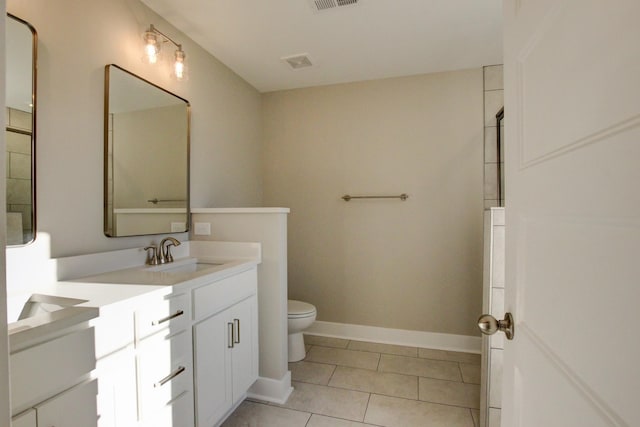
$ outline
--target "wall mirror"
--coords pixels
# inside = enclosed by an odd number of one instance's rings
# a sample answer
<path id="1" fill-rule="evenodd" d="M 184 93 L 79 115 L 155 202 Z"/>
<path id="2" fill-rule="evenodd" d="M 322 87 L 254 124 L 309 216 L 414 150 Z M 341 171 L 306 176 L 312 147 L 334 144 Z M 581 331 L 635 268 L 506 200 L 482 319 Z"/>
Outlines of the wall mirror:
<path id="1" fill-rule="evenodd" d="M 105 160 L 104 183 L 104 231 L 107 236 L 114 237 L 182 232 L 188 231 L 189 205 L 189 132 L 190 106 L 188 101 L 161 88 L 111 63 L 105 67 L 105 132 L 104 148 Z"/>
<path id="2" fill-rule="evenodd" d="M 37 33 L 30 24 L 8 13 L 6 20 L 6 132 L 5 130 L 7 168 L 6 177 L 7 246 L 23 245 L 34 241 L 36 232 L 35 173 L 35 151 L 36 83 Z"/>

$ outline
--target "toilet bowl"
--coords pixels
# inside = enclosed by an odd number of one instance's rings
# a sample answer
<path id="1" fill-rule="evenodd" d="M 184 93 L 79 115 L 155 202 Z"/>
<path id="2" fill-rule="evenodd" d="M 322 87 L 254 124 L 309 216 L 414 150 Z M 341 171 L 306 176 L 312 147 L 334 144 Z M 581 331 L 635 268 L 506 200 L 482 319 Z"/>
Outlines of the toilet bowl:
<path id="1" fill-rule="evenodd" d="M 288 300 L 288 362 L 296 362 L 305 358 L 306 354 L 303 335 L 303 331 L 313 324 L 316 318 L 316 308 L 311 304 L 305 302 L 294 300 Z"/>

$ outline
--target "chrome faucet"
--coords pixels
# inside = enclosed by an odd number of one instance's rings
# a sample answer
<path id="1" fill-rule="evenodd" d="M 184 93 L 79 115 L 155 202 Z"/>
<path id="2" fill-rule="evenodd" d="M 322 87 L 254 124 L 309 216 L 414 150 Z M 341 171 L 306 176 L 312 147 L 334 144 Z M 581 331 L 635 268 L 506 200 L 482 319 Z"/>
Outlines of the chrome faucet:
<path id="1" fill-rule="evenodd" d="M 170 250 L 170 246 L 178 246 L 182 243 L 176 239 L 172 237 L 167 237 L 163 239 L 158 247 L 158 261 L 160 264 L 169 263 L 173 262 L 173 257 Z M 169 243 L 165 245 L 168 241 Z"/>

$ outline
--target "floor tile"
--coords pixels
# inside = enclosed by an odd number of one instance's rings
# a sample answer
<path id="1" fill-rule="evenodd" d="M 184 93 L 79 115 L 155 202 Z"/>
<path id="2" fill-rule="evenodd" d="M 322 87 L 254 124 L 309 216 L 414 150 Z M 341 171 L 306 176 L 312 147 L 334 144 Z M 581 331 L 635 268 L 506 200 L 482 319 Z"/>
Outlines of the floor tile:
<path id="1" fill-rule="evenodd" d="M 249 426 L 272 427 L 305 427 L 311 415 L 311 414 L 294 410 L 267 405 L 248 401 L 244 401 L 221 426 L 226 427 L 244 427 Z"/>
<path id="2" fill-rule="evenodd" d="M 381 358 L 378 370 L 382 372 L 391 372 L 409 375 L 414 375 L 422 377 L 441 379 L 455 381 L 461 381 L 460 369 L 458 367 L 458 363 L 454 362 L 415 358 L 390 355 L 381 355 Z"/>
<path id="3" fill-rule="evenodd" d="M 433 349 L 419 348 L 418 350 L 418 354 L 420 358 L 424 358 L 438 360 L 443 360 L 459 362 L 471 364 L 475 364 L 479 365 L 481 362 L 481 355 L 479 354 L 438 350 Z"/>
<path id="4" fill-rule="evenodd" d="M 480 411 L 475 409 L 472 409 L 471 411 L 474 424 L 475 427 L 480 427 Z"/>
<path id="5" fill-rule="evenodd" d="M 335 369 L 335 365 L 331 365 L 304 361 L 299 361 L 301 362 L 289 363 L 288 365 L 293 381 L 297 381 L 323 385 L 327 385 Z"/>
<path id="6" fill-rule="evenodd" d="M 362 369 L 338 366 L 335 371 L 329 383 L 330 386 L 380 394 L 383 395 L 413 399 L 418 399 L 418 378 L 415 376 L 411 376 L 392 373 L 386 373 Z"/>
<path id="7" fill-rule="evenodd" d="M 369 394 L 361 392 L 305 383 L 293 382 L 294 390 L 286 403 L 282 406 L 291 409 L 355 421 L 363 421 L 365 412 L 369 398 Z"/>
<path id="8" fill-rule="evenodd" d="M 306 427 L 376 427 L 369 424 L 362 424 L 364 423 L 350 421 L 313 414 Z"/>
<path id="9" fill-rule="evenodd" d="M 311 345 L 315 345 L 327 347 L 341 348 L 344 349 L 349 345 L 349 340 L 344 339 L 311 335 L 304 334 L 304 338 L 305 344 Z"/>
<path id="10" fill-rule="evenodd" d="M 309 344 L 305 344 L 305 352 L 308 352 L 311 348 L 312 346 Z"/>
<path id="11" fill-rule="evenodd" d="M 323 347 L 314 345 L 307 355 L 305 361 L 332 364 L 367 369 L 376 370 L 379 362 L 380 355 L 376 353 L 357 351 L 342 349 Z"/>
<path id="12" fill-rule="evenodd" d="M 477 385 L 451 381 L 447 381 L 428 378 L 419 378 L 419 400 L 435 403 L 439 403 L 464 407 L 468 408 L 479 409 L 480 401 L 480 387 Z"/>
<path id="13" fill-rule="evenodd" d="M 480 384 L 481 374 L 480 369 L 480 365 L 475 365 L 460 363 L 460 368 L 462 372 L 462 377 L 464 382 L 474 384 Z"/>
<path id="14" fill-rule="evenodd" d="M 351 341 L 348 345 L 348 349 L 361 351 L 365 351 L 389 354 L 413 357 L 417 357 L 417 347 L 411 347 L 387 344 L 372 343 L 368 342 L 358 341 Z"/>
<path id="15" fill-rule="evenodd" d="M 364 422 L 389 427 L 474 427 L 473 421 L 469 409 L 412 400 L 376 395 L 371 395 Z"/>

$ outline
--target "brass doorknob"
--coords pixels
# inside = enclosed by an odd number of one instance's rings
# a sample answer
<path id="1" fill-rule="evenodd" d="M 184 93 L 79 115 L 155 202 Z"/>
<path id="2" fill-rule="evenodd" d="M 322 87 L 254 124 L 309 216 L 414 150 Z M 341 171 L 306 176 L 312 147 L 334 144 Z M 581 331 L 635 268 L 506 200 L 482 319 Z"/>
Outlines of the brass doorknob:
<path id="1" fill-rule="evenodd" d="M 511 313 L 507 312 L 503 320 L 498 320 L 490 314 L 483 314 L 478 320 L 478 326 L 481 332 L 486 335 L 492 335 L 499 331 L 504 332 L 508 340 L 512 340 L 514 335 L 514 322 L 513 317 Z"/>

